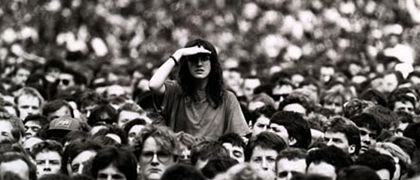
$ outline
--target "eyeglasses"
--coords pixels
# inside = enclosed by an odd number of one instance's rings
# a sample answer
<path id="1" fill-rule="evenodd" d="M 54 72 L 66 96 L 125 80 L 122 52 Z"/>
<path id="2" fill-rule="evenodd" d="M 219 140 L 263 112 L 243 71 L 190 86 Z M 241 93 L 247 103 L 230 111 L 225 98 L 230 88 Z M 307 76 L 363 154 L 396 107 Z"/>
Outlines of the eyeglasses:
<path id="1" fill-rule="evenodd" d="M 289 173 L 292 174 L 292 177 L 298 175 L 298 174 L 302 174 L 302 173 L 295 171 L 281 171 L 283 172 L 279 172 L 278 175 L 279 178 L 283 178 L 287 177 Z"/>
<path id="2" fill-rule="evenodd" d="M 211 58 L 210 54 L 202 53 L 200 54 L 198 54 L 190 56 L 187 57 L 187 60 L 191 62 L 196 64 L 197 63 L 200 61 L 203 63 L 205 63 L 210 62 Z"/>
<path id="3" fill-rule="evenodd" d="M 162 163 L 166 163 L 169 162 L 172 157 L 172 154 L 168 152 L 163 152 L 161 151 L 157 152 L 145 151 L 147 152 L 143 152 L 140 156 L 142 162 L 147 162 L 147 163 L 151 162 L 155 155 L 156 155 L 158 160 Z"/>
<path id="4" fill-rule="evenodd" d="M 58 83 L 59 85 L 62 81 L 62 84 L 67 86 L 68 84 L 69 86 L 70 80 L 66 79 L 58 79 Z"/>

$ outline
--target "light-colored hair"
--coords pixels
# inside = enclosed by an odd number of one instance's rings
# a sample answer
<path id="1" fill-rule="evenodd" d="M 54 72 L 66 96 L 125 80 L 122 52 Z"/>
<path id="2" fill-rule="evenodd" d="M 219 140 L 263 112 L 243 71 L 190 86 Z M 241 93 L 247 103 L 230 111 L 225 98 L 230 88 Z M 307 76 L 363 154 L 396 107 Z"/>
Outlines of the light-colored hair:
<path id="1" fill-rule="evenodd" d="M 411 159 L 409 155 L 401 148 L 397 145 L 394 144 L 390 142 L 377 142 L 374 148 L 374 149 L 378 151 L 383 150 L 388 151 L 391 156 L 396 157 L 400 160 L 407 164 L 411 164 Z"/>
<path id="2" fill-rule="evenodd" d="M 30 87 L 23 87 L 16 92 L 14 102 L 15 100 L 15 104 L 19 103 L 18 102 L 19 97 L 24 96 L 22 95 L 27 95 L 32 96 L 38 98 L 38 99 L 40 103 L 40 109 L 42 109 L 42 105 L 43 107 L 45 101 L 41 94 L 40 95 L 39 91 L 34 88 Z"/>

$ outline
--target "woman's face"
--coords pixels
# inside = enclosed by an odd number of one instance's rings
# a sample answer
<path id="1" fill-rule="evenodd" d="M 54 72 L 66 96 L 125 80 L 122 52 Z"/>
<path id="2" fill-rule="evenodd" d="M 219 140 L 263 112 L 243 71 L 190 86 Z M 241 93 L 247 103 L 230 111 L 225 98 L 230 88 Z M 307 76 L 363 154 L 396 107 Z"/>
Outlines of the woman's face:
<path id="1" fill-rule="evenodd" d="M 197 79 L 207 79 L 211 71 L 211 56 L 207 54 L 200 54 L 198 55 L 190 56 L 187 63 L 188 63 L 188 67 L 189 71 L 194 78 Z"/>

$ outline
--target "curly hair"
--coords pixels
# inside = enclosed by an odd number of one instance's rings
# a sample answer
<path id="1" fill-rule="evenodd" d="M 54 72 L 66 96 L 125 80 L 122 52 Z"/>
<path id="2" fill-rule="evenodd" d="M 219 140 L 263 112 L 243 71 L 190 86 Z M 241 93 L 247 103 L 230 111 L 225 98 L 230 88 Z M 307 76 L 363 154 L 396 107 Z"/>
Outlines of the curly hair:
<path id="1" fill-rule="evenodd" d="M 223 80 L 222 69 L 218 59 L 216 50 L 213 45 L 209 42 L 205 40 L 201 39 L 196 39 L 187 43 L 185 47 L 202 46 L 211 52 L 210 56 L 211 66 L 211 70 L 208 79 L 208 83 L 205 89 L 207 99 L 214 108 L 217 108 L 222 103 L 222 99 L 225 93 L 225 89 Z M 184 93 L 184 97 L 191 98 L 193 101 L 197 101 L 196 93 L 197 87 L 195 86 L 191 86 L 191 82 L 194 82 L 194 78 L 191 74 L 188 69 L 188 61 L 187 63 L 189 57 L 182 57 L 180 61 L 180 67 L 178 73 L 178 81 Z"/>

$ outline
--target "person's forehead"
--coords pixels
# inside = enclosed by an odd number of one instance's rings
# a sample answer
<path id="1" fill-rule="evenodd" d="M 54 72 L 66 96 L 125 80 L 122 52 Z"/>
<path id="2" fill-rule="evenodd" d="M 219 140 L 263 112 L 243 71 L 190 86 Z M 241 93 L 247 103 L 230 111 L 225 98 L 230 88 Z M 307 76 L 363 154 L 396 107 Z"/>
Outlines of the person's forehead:
<path id="1" fill-rule="evenodd" d="M 326 131 L 324 134 L 325 137 L 330 138 L 334 138 L 347 139 L 347 138 L 344 132 L 337 132 L 339 131 L 335 132 L 331 131 Z"/>
<path id="2" fill-rule="evenodd" d="M 259 155 L 268 156 L 273 155 L 277 156 L 278 154 L 278 152 L 274 149 L 267 147 L 263 147 L 259 145 L 258 145 L 254 147 L 252 151 L 252 155 L 255 156 L 253 155 L 257 155 L 261 156 Z"/>
<path id="3" fill-rule="evenodd" d="M 38 97 L 30 94 L 24 94 L 20 96 L 19 96 L 17 100 L 17 103 L 20 104 L 26 103 L 30 101 L 33 102 L 35 101 L 39 103 L 39 101 Z"/>
<path id="4" fill-rule="evenodd" d="M 26 126 L 32 125 L 36 125 L 40 126 L 41 123 L 40 120 L 34 119 L 32 120 L 28 120 L 23 124 Z"/>
<path id="5" fill-rule="evenodd" d="M 74 78 L 74 76 L 68 73 L 62 73 L 58 76 L 60 76 L 60 78 L 66 78 L 70 79 Z"/>
<path id="6" fill-rule="evenodd" d="M 256 123 L 267 124 L 271 123 L 270 122 L 270 119 L 267 117 L 263 115 L 261 115 L 257 118 Z"/>

